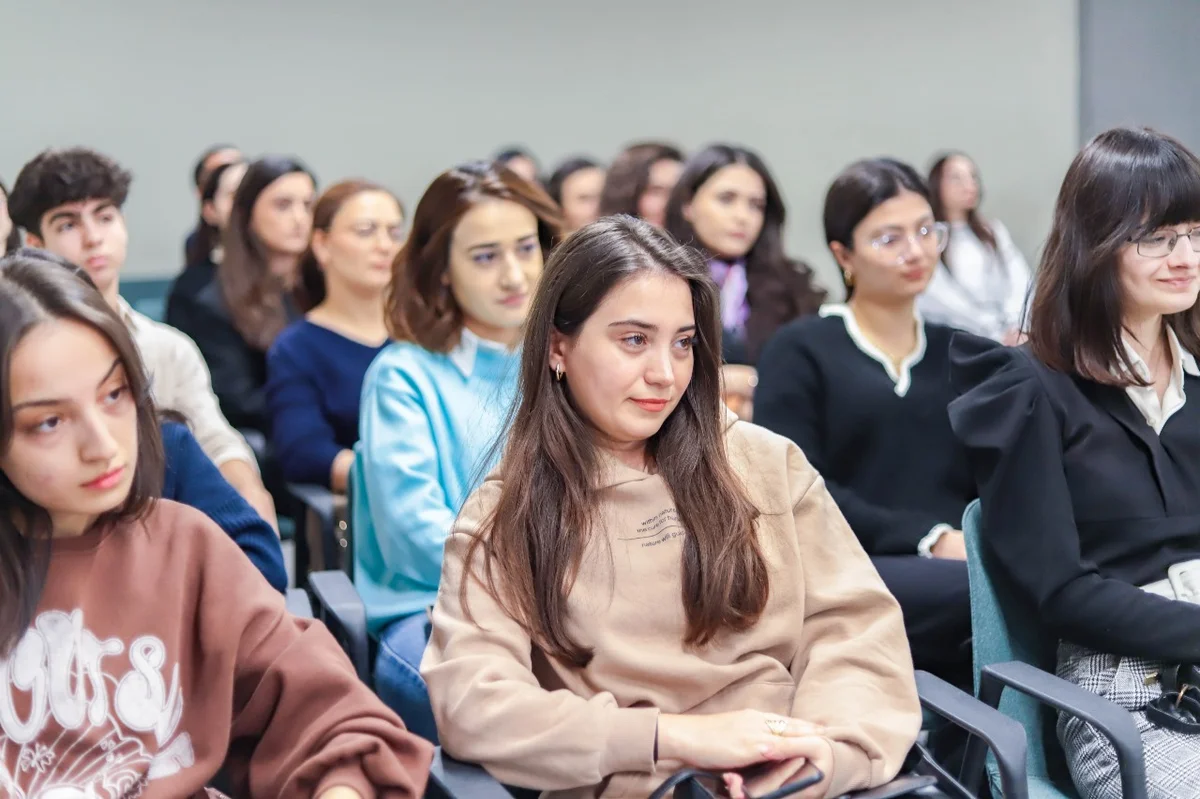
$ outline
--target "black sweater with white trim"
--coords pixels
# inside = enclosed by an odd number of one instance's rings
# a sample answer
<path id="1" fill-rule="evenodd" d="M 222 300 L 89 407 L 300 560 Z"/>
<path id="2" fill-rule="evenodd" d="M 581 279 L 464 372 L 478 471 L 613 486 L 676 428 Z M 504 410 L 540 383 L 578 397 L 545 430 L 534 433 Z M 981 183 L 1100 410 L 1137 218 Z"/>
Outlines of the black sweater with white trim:
<path id="1" fill-rule="evenodd" d="M 759 384 L 755 395 L 754 422 L 794 441 L 825 478 L 828 488 L 867 552 L 873 555 L 917 554 L 918 542 L 940 523 L 959 529 L 964 508 L 977 494 L 964 451 L 951 430 L 946 406 L 955 396 L 950 381 L 949 347 L 953 329 L 919 321 L 918 347 L 898 371 L 860 333 L 847 306 L 831 305 L 823 307 L 819 316 L 800 319 L 783 326 L 767 344 L 758 360 Z"/>

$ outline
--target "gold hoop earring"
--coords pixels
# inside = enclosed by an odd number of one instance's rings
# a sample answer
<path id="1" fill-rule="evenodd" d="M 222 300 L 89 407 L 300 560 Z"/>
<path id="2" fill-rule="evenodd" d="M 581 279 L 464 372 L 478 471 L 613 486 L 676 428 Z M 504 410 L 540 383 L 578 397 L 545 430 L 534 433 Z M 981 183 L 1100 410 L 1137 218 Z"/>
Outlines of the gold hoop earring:
<path id="1" fill-rule="evenodd" d="M 852 287 L 854 284 L 854 276 L 852 272 L 846 271 L 844 273 L 844 282 L 847 287 Z"/>
<path id="2" fill-rule="evenodd" d="M 561 362 L 555 366 L 555 373 L 556 379 L 559 383 L 563 380 L 564 372 Z"/>

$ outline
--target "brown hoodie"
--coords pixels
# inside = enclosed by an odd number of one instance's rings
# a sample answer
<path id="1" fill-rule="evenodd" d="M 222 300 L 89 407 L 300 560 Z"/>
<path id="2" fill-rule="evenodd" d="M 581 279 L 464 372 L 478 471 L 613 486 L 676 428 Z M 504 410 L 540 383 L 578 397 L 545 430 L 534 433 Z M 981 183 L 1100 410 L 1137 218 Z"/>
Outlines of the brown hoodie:
<path id="1" fill-rule="evenodd" d="M 762 513 L 757 527 L 771 575 L 770 599 L 759 623 L 743 633 L 724 633 L 700 651 L 683 647 L 686 624 L 681 587 L 682 529 L 664 481 L 609 460 L 604 486 L 602 521 L 569 599 L 570 632 L 579 643 L 594 649 L 594 660 L 583 670 L 547 657 L 487 593 L 477 564 L 468 591 L 471 622 L 458 599 L 467 547 L 499 496 L 500 478 L 493 475 L 466 504 L 447 545 L 432 634 L 422 665 L 444 749 L 454 757 L 482 764 L 502 782 L 545 790 L 557 797 L 644 797 L 681 764 L 653 761 L 658 713 L 715 713 L 753 708 L 824 724 L 835 755 L 827 796 L 881 784 L 895 777 L 919 730 L 920 711 L 901 613 L 811 465 L 792 442 L 745 422 L 734 422 L 725 434 L 728 457 Z"/>
<path id="2" fill-rule="evenodd" d="M 333 786 L 353 787 L 364 797 L 421 797 L 432 757 L 431 746 L 405 731 L 401 722 L 357 678 L 350 663 L 322 624 L 289 616 L 283 600 L 225 533 L 196 509 L 161 500 L 143 521 L 54 541 L 47 583 L 29 630 L 0 666 L 0 795 L 22 799 L 43 796 L 159 799 L 204 796 L 204 788 L 225 762 L 239 797 L 312 797 Z"/>

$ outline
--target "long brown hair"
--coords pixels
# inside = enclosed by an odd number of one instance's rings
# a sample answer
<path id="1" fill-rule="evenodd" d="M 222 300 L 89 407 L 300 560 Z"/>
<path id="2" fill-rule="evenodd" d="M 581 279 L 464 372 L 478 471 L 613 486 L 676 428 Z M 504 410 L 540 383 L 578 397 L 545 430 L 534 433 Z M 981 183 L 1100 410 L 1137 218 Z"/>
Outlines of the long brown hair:
<path id="1" fill-rule="evenodd" d="M 943 191 L 944 174 L 950 158 L 959 157 L 971 162 L 973 171 L 975 166 L 973 161 L 962 152 L 952 151 L 939 155 L 930 170 L 928 181 L 930 203 L 936 221 L 948 222 L 945 206 Z M 995 252 L 998 246 L 995 233 L 978 211 L 978 201 L 976 207 L 968 210 L 966 216 L 966 222 L 969 228 L 979 240 Z M 942 253 L 941 260 L 948 270 L 954 272 L 949 254 L 948 240 L 946 249 Z M 980 185 L 979 200 L 982 201 L 982 189 Z M 953 231 L 948 229 L 947 235 L 953 237 Z"/>
<path id="2" fill-rule="evenodd" d="M 604 216 L 619 214 L 639 216 L 639 202 L 647 187 L 653 165 L 662 159 L 683 163 L 684 157 L 682 151 L 672 145 L 661 142 L 641 142 L 629 146 L 614 158 L 607 171 L 600 202 L 600 214 Z"/>
<path id="3" fill-rule="evenodd" d="M 812 269 L 803 262 L 789 258 L 785 252 L 783 234 L 786 218 L 786 210 L 782 195 L 764 161 L 754 152 L 743 147 L 727 144 L 713 144 L 694 154 L 686 163 L 667 204 L 665 219 L 666 230 L 679 241 L 705 249 L 683 211 L 699 189 L 719 170 L 734 164 L 747 166 L 760 176 L 765 187 L 766 203 L 761 231 L 745 257 L 745 270 L 748 283 L 747 296 L 751 311 L 746 326 L 746 346 L 752 362 L 780 325 L 796 317 L 816 313 L 828 295 L 815 283 Z"/>
<path id="4" fill-rule="evenodd" d="M 364 179 L 350 179 L 335 184 L 324 191 L 317 200 L 313 209 L 313 222 L 310 243 L 299 263 L 297 283 L 293 295 L 296 306 L 301 313 L 305 313 L 325 300 L 326 292 L 324 273 L 313 251 L 311 237 L 318 231 L 328 232 L 336 215 L 347 202 L 362 193 L 377 192 L 386 194 L 395 201 L 400 210 L 401 216 L 405 216 L 405 209 L 399 198 L 385 187 Z"/>
<path id="5" fill-rule="evenodd" d="M 25 336 L 37 325 L 50 320 L 71 320 L 96 330 L 112 344 L 124 367 L 137 411 L 138 453 L 131 490 L 122 505 L 97 519 L 96 525 L 135 520 L 147 513 L 161 492 L 164 469 L 161 435 L 150 394 L 148 378 L 131 334 L 82 270 L 51 254 L 31 249 L 21 249 L 0 259 L 0 452 L 9 450 L 14 432 L 10 371 L 13 353 Z M 9 655 L 33 619 L 45 582 L 52 531 L 49 513 L 22 495 L 4 473 L 0 473 L 0 521 L 0 660 Z"/>
<path id="6" fill-rule="evenodd" d="M 467 568 L 486 546 L 487 589 L 550 655 L 583 667 L 593 654 L 570 636 L 567 600 L 601 509 L 595 479 L 600 463 L 591 426 L 571 399 L 569 381 L 556 382 L 549 367 L 552 330 L 574 338 L 610 291 L 641 273 L 658 272 L 678 276 L 690 287 L 697 328 L 692 378 L 678 406 L 646 446 L 673 498 L 687 534 L 682 554 L 682 600 L 687 616 L 686 645 L 702 647 L 723 630 L 745 630 L 759 618 L 768 598 L 768 572 L 754 526 L 759 513 L 726 456 L 720 375 L 721 329 L 719 293 L 701 256 L 647 223 L 624 214 L 594 222 L 569 237 L 551 256 L 535 295 L 525 333 L 519 381 L 519 395 L 500 469 L 504 478 L 498 502 L 466 554 Z"/>
<path id="7" fill-rule="evenodd" d="M 462 164 L 439 175 L 426 190 L 416 206 L 409 236 L 393 263 L 393 276 L 385 299 L 389 334 L 397 341 L 411 341 L 430 351 L 443 352 L 451 350 L 458 342 L 464 322 L 462 312 L 445 282 L 449 266 L 451 239 L 460 219 L 476 204 L 488 198 L 515 202 L 529 209 L 538 218 L 538 235 L 544 257 L 548 255 L 560 235 L 562 223 L 560 210 L 541 187 L 527 181 L 497 162 L 474 161 Z"/>
<path id="8" fill-rule="evenodd" d="M 254 206 L 265 189 L 279 178 L 296 173 L 306 174 L 316 182 L 312 172 L 299 160 L 288 157 L 266 157 L 249 164 L 235 195 L 229 222 L 222 235 L 223 251 L 222 263 L 217 268 L 216 277 L 234 326 L 245 341 L 254 348 L 265 351 L 288 323 L 283 284 L 269 269 L 265 247 L 253 229 L 251 223 Z"/>
<path id="9" fill-rule="evenodd" d="M 1104 384 L 1122 386 L 1149 384 L 1137 375 L 1122 343 L 1123 300 L 1118 269 L 1121 248 L 1160 228 L 1200 220 L 1200 160 L 1176 139 L 1149 129 L 1115 128 L 1097 135 L 1077 155 L 1067 171 L 1056 202 L 1052 225 L 1037 273 L 1030 312 L 1029 343 L 1033 354 L 1053 369 Z M 1188 310 L 1165 318 L 1186 351 L 1200 354 L 1200 310 L 1195 306 Z"/>

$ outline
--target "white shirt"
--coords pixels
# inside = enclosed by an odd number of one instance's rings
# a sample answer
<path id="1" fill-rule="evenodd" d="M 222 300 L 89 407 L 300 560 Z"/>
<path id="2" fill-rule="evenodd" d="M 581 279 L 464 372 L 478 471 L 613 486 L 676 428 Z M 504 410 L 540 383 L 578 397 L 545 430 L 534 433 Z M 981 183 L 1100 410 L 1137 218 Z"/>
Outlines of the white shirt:
<path id="1" fill-rule="evenodd" d="M 952 223 L 946 259 L 953 267 L 939 263 L 925 291 L 918 299 L 918 306 L 928 320 L 1000 341 L 1010 331 L 1020 329 L 1032 278 L 1028 265 L 1003 225 L 995 220 L 988 220 L 998 244 L 994 249 L 982 242 L 966 223 Z"/>
<path id="2" fill-rule="evenodd" d="M 1183 350 L 1174 331 L 1168 327 L 1167 334 L 1172 366 L 1170 379 L 1161 401 L 1154 386 L 1126 386 L 1126 393 L 1149 425 L 1159 435 L 1169 419 L 1185 405 L 1186 399 L 1184 383 L 1184 373 L 1200 378 L 1200 369 L 1194 356 Z M 1148 382 L 1153 379 L 1148 367 L 1123 334 L 1122 341 L 1127 355 L 1138 377 Z"/>
<path id="3" fill-rule="evenodd" d="M 257 470 L 256 458 L 243 437 L 230 425 L 221 412 L 212 388 L 209 370 L 198 348 L 192 340 L 181 332 L 135 311 L 124 299 L 118 299 L 118 313 L 134 338 L 146 369 L 155 403 L 158 407 L 184 415 L 202 449 L 218 467 L 232 460 L 246 461 Z"/>

